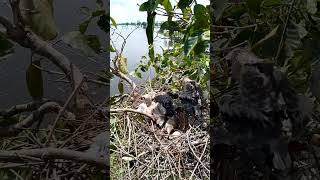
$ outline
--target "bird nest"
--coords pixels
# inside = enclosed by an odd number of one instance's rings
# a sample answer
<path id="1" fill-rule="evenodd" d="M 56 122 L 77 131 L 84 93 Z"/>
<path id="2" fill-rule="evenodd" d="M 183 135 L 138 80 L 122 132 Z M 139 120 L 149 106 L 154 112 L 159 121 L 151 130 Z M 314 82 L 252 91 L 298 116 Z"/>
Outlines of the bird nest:
<path id="1" fill-rule="evenodd" d="M 175 126 L 174 130 L 168 131 L 164 126 L 160 127 L 157 120 L 153 121 L 148 117 L 134 111 L 125 111 L 111 115 L 111 146 L 110 150 L 111 166 L 111 178 L 118 179 L 171 179 L 186 179 L 192 177 L 191 179 L 209 179 L 210 174 L 209 135 L 206 124 L 198 125 L 190 123 L 187 128 L 179 129 L 180 126 Z M 120 109 L 137 109 L 137 106 L 128 98 L 124 98 L 112 106 Z M 209 117 L 208 110 L 202 110 L 202 117 L 204 122 L 209 122 Z M 162 92 L 157 92 L 161 94 Z"/>

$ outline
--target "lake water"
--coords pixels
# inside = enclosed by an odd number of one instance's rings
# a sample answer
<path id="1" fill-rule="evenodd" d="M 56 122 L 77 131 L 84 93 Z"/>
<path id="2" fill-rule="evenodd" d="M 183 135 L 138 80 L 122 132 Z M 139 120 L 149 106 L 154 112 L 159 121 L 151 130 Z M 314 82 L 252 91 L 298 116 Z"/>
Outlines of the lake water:
<path id="1" fill-rule="evenodd" d="M 7 59 L 0 62 L 0 109 L 8 107 L 17 104 L 27 103 L 31 101 L 31 97 L 29 96 L 25 80 L 25 72 L 30 62 L 30 50 L 21 47 L 17 45 L 14 53 Z M 60 37 L 67 32 L 78 30 L 78 24 L 84 20 L 84 16 L 81 15 L 79 10 L 83 5 L 94 9 L 95 3 L 91 0 L 85 0 L 81 1 L 75 0 L 54 0 L 55 17 L 55 21 L 58 28 Z M 108 67 L 109 56 L 105 55 L 103 57 L 95 59 L 95 63 L 89 60 L 64 44 L 62 43 L 58 43 L 54 47 L 68 57 L 68 58 L 85 72 L 97 72 Z M 64 100 L 70 95 L 70 84 L 53 82 L 58 77 L 50 75 L 48 76 L 45 72 L 44 77 L 44 97 L 51 99 L 57 99 Z M 94 102 L 99 102 L 109 95 L 109 87 L 102 87 L 91 85 L 92 93 L 90 96 Z M 96 27 L 94 26 L 89 26 L 88 33 L 98 35 L 102 41 L 104 46 L 109 43 L 109 39 L 108 35 Z M 2 2 L 0 4 L 0 15 L 11 19 L 11 12 L 7 5 Z M 50 69 L 54 69 L 56 67 L 44 60 L 43 67 Z"/>
<path id="2" fill-rule="evenodd" d="M 134 71 L 137 66 L 142 58 L 142 56 L 148 57 L 148 44 L 145 29 L 141 28 L 136 29 L 136 26 L 118 26 L 116 32 L 121 33 L 121 35 L 125 37 L 132 32 L 132 33 L 127 40 L 123 53 L 124 56 L 127 57 L 128 64 L 128 68 L 129 72 Z M 154 41 L 155 51 L 157 53 L 161 53 L 162 51 L 161 47 L 165 49 L 168 45 L 168 41 L 165 39 L 156 31 L 160 30 L 156 28 L 154 36 L 155 37 Z M 137 84 L 144 82 L 150 78 L 154 78 L 154 71 L 151 67 L 150 70 L 142 74 L 142 79 L 135 78 L 130 76 Z M 117 86 L 118 86 L 119 78 L 116 77 L 111 80 L 111 95 L 119 93 Z M 111 40 L 115 41 L 116 46 L 119 50 L 124 40 L 115 33 L 111 34 Z M 114 58 L 116 53 L 111 53 L 109 57 Z"/>

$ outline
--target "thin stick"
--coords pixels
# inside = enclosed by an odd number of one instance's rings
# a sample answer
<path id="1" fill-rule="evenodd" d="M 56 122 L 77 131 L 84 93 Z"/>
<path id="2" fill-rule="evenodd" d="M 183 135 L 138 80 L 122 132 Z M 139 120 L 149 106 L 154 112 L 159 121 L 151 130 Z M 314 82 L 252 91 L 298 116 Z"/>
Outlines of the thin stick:
<path id="1" fill-rule="evenodd" d="M 45 145 L 46 147 L 50 141 L 51 137 L 52 137 L 53 133 L 58 121 L 64 112 L 65 112 L 66 108 L 78 90 L 81 86 L 83 82 L 83 78 L 82 81 L 78 84 L 77 85 L 74 89 L 70 96 L 68 98 L 63 107 L 59 112 L 57 116 L 51 129 L 46 142 Z"/>
<path id="2" fill-rule="evenodd" d="M 110 109 L 109 111 L 112 113 L 127 112 L 131 112 L 141 114 L 150 118 L 154 121 L 156 120 L 154 119 L 153 115 L 146 113 L 136 110 L 127 108 L 123 108 L 125 109 Z"/>

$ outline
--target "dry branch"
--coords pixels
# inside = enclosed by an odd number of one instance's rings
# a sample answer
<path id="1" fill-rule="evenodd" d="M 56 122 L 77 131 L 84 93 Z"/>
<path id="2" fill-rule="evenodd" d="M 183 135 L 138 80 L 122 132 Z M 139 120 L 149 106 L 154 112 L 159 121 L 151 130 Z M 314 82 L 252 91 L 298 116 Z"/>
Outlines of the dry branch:
<path id="1" fill-rule="evenodd" d="M 7 127 L 0 127 L 0 137 L 9 137 L 14 136 L 21 132 L 24 128 L 28 128 L 29 127 L 37 120 L 41 119 L 47 113 L 55 112 L 55 113 L 59 112 L 62 107 L 58 104 L 54 102 L 47 102 L 41 106 L 36 110 L 38 114 L 38 117 L 35 116 L 36 113 L 31 114 L 26 118 L 20 122 L 17 123 L 13 125 L 11 125 Z M 68 116 L 68 118 L 74 118 L 74 115 L 70 113 L 65 113 L 66 116 Z"/>
<path id="2" fill-rule="evenodd" d="M 26 159 L 23 157 L 31 157 L 40 159 L 44 161 L 49 160 L 55 159 L 59 159 L 70 160 L 80 162 L 91 164 L 106 170 L 108 170 L 108 161 L 105 159 L 96 158 L 86 153 L 72 150 L 65 149 L 51 148 L 43 148 L 41 149 L 20 150 L 12 151 L 0 151 L 0 161 L 9 162 L 18 162 L 25 161 L 29 162 L 30 160 L 31 159 Z"/>
<path id="3" fill-rule="evenodd" d="M 36 102 L 32 102 L 24 104 L 16 105 L 6 110 L 0 111 L 0 115 L 5 117 L 9 117 L 14 115 L 19 114 L 23 112 L 31 111 L 36 110 L 39 106 L 40 105 L 44 104 L 45 103 L 50 101 L 48 100 L 42 100 L 44 101 Z"/>

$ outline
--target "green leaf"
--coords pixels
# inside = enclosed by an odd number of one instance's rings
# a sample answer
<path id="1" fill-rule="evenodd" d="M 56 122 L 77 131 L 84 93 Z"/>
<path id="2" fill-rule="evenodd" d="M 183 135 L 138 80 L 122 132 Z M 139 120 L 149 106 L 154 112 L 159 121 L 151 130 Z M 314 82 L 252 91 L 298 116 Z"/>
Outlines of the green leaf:
<path id="1" fill-rule="evenodd" d="M 177 22 L 173 21 L 166 21 L 162 23 L 160 27 L 160 31 L 166 30 L 173 31 L 178 31 L 180 30 L 179 25 Z"/>
<path id="2" fill-rule="evenodd" d="M 19 10 L 20 8 L 22 18 L 24 23 L 29 26 L 32 30 L 34 32 L 38 35 L 43 39 L 46 40 L 51 40 L 55 38 L 58 34 L 58 31 L 55 24 L 54 20 L 53 9 L 53 5 L 52 0 L 25 0 L 23 1 L 19 1 Z"/>
<path id="3" fill-rule="evenodd" d="M 41 100 L 43 96 L 43 82 L 42 73 L 40 69 L 36 67 L 37 66 L 41 66 L 40 61 L 36 61 L 29 65 L 28 69 L 27 67 L 26 76 L 26 80 L 29 93 L 33 100 Z M 36 66 L 34 66 L 35 64 Z"/>
<path id="4" fill-rule="evenodd" d="M 154 31 L 155 19 L 156 13 L 154 12 L 148 12 L 147 15 L 147 22 L 146 33 L 149 46 L 150 45 L 154 44 L 153 43 L 153 37 Z"/>
<path id="5" fill-rule="evenodd" d="M 99 39 L 97 35 L 86 35 L 86 39 L 88 44 L 90 48 L 94 50 L 96 53 L 100 53 L 101 48 L 101 44 Z"/>
<path id="6" fill-rule="evenodd" d="M 123 82 L 124 81 L 120 80 L 119 79 L 118 86 L 119 93 L 123 94 L 124 92 L 124 87 Z"/>
<path id="7" fill-rule="evenodd" d="M 115 48 L 110 44 L 109 47 L 109 51 L 112 52 L 116 52 Z"/>
<path id="8" fill-rule="evenodd" d="M 98 10 L 93 12 L 92 13 L 92 17 L 96 17 L 101 16 L 105 14 L 105 10 Z"/>
<path id="9" fill-rule="evenodd" d="M 135 71 L 134 73 L 135 77 L 137 77 L 141 79 L 142 77 L 142 76 L 141 72 Z"/>
<path id="10" fill-rule="evenodd" d="M 196 46 L 201 39 L 201 36 L 191 36 L 193 37 L 189 37 L 187 41 L 185 42 L 184 47 L 184 52 L 186 56 L 189 56 Z"/>
<path id="11" fill-rule="evenodd" d="M 173 11 L 172 6 L 170 0 L 163 0 L 161 3 L 170 17 L 171 16 L 173 15 L 172 9 Z"/>
<path id="12" fill-rule="evenodd" d="M 120 71 L 121 72 L 125 74 L 128 74 L 127 60 L 128 59 L 122 56 L 120 57 L 118 57 L 116 61 L 116 64 Z"/>
<path id="13" fill-rule="evenodd" d="M 209 28 L 209 14 L 206 7 L 200 4 L 198 4 L 194 6 L 194 16 L 196 20 L 197 26 L 199 28 Z"/>
<path id="14" fill-rule="evenodd" d="M 228 0 L 221 0 L 217 1 L 213 1 L 213 2 L 212 6 L 213 4 L 214 14 L 215 20 L 218 21 L 221 17 L 224 11 L 228 6 Z"/>
<path id="15" fill-rule="evenodd" d="M 140 5 L 139 10 L 140 11 L 145 11 L 150 12 L 155 10 L 160 2 L 160 0 L 149 0 Z"/>
<path id="16" fill-rule="evenodd" d="M 116 28 L 117 28 L 117 24 L 115 20 L 110 16 L 110 21 L 111 19 L 112 25 Z"/>
<path id="17" fill-rule="evenodd" d="M 80 8 L 80 13 L 81 13 L 87 16 L 90 16 L 91 12 L 90 14 L 90 9 L 88 7 L 84 6 L 83 6 L 81 7 Z"/>
<path id="18" fill-rule="evenodd" d="M 105 13 L 104 15 L 100 16 L 99 20 L 97 21 L 97 25 L 98 25 L 100 29 L 107 33 L 109 33 L 110 23 L 110 16 L 107 16 Z"/>
<path id="19" fill-rule="evenodd" d="M 307 0 L 306 2 L 306 6 L 307 10 L 310 14 L 315 14 L 317 11 L 317 0 Z"/>
<path id="20" fill-rule="evenodd" d="M 79 25 L 79 30 L 83 35 L 85 33 L 87 29 L 90 22 L 91 22 L 91 18 L 85 21 L 80 24 Z"/>
<path id="21" fill-rule="evenodd" d="M 178 4 L 177 5 L 180 9 L 184 9 L 190 5 L 193 1 L 194 0 L 179 0 Z"/>
<path id="22" fill-rule="evenodd" d="M 74 48 L 79 50 L 83 53 L 88 56 L 95 56 L 97 55 L 95 51 L 90 47 L 89 43 L 88 38 L 86 35 L 82 34 L 78 31 L 73 31 L 66 34 L 62 37 L 62 41 L 63 41 L 67 44 Z"/>

